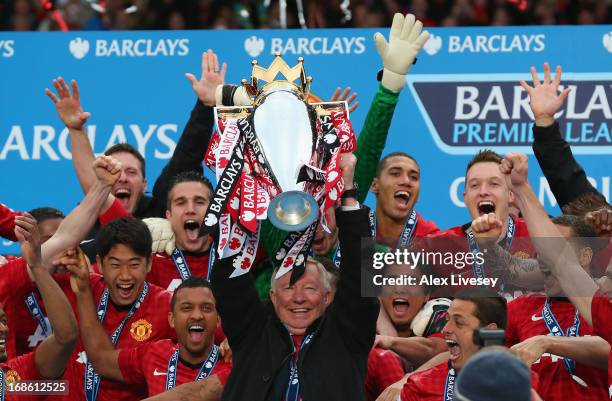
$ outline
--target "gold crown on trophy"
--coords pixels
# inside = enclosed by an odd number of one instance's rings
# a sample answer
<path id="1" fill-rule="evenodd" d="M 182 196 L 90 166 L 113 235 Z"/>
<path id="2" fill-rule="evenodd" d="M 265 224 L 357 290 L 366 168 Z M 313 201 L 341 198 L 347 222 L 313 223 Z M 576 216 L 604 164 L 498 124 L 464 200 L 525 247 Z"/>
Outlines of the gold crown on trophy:
<path id="1" fill-rule="evenodd" d="M 307 99 L 312 81 L 312 77 L 306 75 L 303 63 L 304 59 L 299 57 L 295 66 L 291 67 L 286 63 L 279 53 L 276 53 L 273 61 L 268 68 L 259 66 L 256 60 L 251 61 L 253 66 L 250 84 L 245 78 L 241 82 L 250 96 L 255 98 L 254 103 L 257 104 L 264 98 L 267 93 L 278 90 L 287 90 L 295 93 L 304 99 Z M 260 81 L 266 82 L 260 88 Z M 300 83 L 296 83 L 297 79 Z"/>

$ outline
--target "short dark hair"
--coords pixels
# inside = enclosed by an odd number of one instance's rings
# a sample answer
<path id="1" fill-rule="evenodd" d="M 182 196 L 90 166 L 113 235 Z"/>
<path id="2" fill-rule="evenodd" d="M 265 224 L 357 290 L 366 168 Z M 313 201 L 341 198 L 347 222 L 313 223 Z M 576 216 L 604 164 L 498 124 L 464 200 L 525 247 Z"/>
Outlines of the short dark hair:
<path id="1" fill-rule="evenodd" d="M 608 241 L 599 237 L 593 227 L 589 224 L 585 222 L 583 217 L 572 215 L 566 215 L 568 214 L 555 217 L 551 220 L 555 224 L 570 228 L 572 231 L 572 237 L 580 247 L 590 247 L 595 252 L 597 252 L 605 247 Z"/>
<path id="2" fill-rule="evenodd" d="M 132 154 L 140 162 L 141 166 L 141 170 L 143 178 L 147 177 L 146 176 L 146 171 L 145 166 L 146 168 L 145 160 L 142 154 L 135 148 L 131 145 L 127 143 L 118 143 L 108 148 L 104 153 L 106 156 L 110 156 L 116 153 L 120 153 L 122 152 Z"/>
<path id="3" fill-rule="evenodd" d="M 612 206 L 607 202 L 605 197 L 601 193 L 595 192 L 587 192 L 580 195 L 562 207 L 563 213 L 582 217 L 588 213 L 603 208 L 612 209 Z"/>
<path id="4" fill-rule="evenodd" d="M 495 292 L 486 288 L 473 287 L 461 290 L 455 297 L 455 299 L 469 301 L 475 304 L 475 315 L 478 319 L 480 321 L 481 327 L 493 323 L 495 323 L 499 329 L 505 329 L 507 324 L 507 303 L 505 299 Z"/>
<path id="5" fill-rule="evenodd" d="M 65 217 L 64 213 L 56 208 L 50 207 L 40 207 L 30 210 L 28 213 L 32 215 L 37 222 L 39 224 L 45 221 L 50 219 L 59 218 L 64 219 Z"/>
<path id="6" fill-rule="evenodd" d="M 182 282 L 174 291 L 171 300 L 171 310 L 173 310 L 176 303 L 176 298 L 178 293 L 181 289 L 188 288 L 199 288 L 201 287 L 210 289 L 212 291 L 211 285 L 207 278 L 192 276 Z"/>
<path id="7" fill-rule="evenodd" d="M 416 159 L 412 156 L 404 152 L 398 151 L 396 151 L 388 154 L 381 159 L 378 163 L 376 170 L 376 177 L 380 177 L 380 175 L 386 166 L 388 159 L 398 156 L 403 157 L 410 159 L 415 162 L 419 168 L 421 168 L 420 167 Z"/>
<path id="8" fill-rule="evenodd" d="M 467 175 L 468 171 L 476 164 L 486 162 L 491 162 L 501 164 L 503 157 L 497 153 L 489 149 L 482 149 L 468 162 L 465 174 Z"/>
<path id="9" fill-rule="evenodd" d="M 128 247 L 138 255 L 148 258 L 147 260 L 151 257 L 152 249 L 152 238 L 149 230 L 146 224 L 140 220 L 132 217 L 123 217 L 113 221 L 102 227 L 97 236 L 98 254 L 102 260 L 110 251 L 116 245 L 121 244 Z"/>
<path id="10" fill-rule="evenodd" d="M 170 210 L 171 201 L 170 196 L 171 192 L 175 186 L 181 183 L 188 182 L 197 182 L 201 183 L 208 188 L 212 195 L 214 192 L 212 183 L 198 171 L 192 170 L 190 171 L 185 171 L 177 174 L 171 179 L 168 187 L 167 196 L 167 209 Z"/>

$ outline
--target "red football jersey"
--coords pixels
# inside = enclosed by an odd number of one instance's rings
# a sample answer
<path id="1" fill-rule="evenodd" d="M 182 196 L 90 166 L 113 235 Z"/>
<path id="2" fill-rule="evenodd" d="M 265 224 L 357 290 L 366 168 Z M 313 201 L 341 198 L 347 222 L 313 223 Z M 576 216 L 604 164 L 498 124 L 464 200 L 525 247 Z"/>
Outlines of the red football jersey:
<path id="1" fill-rule="evenodd" d="M 539 393 L 545 401 L 582 400 L 598 400 L 605 399 L 607 395 L 606 372 L 602 370 L 582 364 L 576 362 L 576 370 L 574 374 L 584 381 L 589 387 L 582 386 L 570 376 L 566 368 L 562 357 L 546 353 L 530 367 L 539 377 Z M 508 304 L 508 325 L 506 329 L 506 343 L 508 347 L 538 335 L 548 335 L 549 331 L 543 319 L 542 312 L 546 298 L 543 294 L 533 294 L 519 297 Z M 572 303 L 566 300 L 551 299 L 549 303 L 552 312 L 564 332 L 573 324 L 575 315 L 575 308 Z M 580 317 L 579 336 L 593 335 L 593 329 Z"/>
<path id="2" fill-rule="evenodd" d="M 430 369 L 412 374 L 404 385 L 401 392 L 401 401 L 441 401 L 444 395 L 445 385 L 448 373 L 448 362 L 445 362 Z"/>
<path id="3" fill-rule="evenodd" d="M 147 281 L 153 284 L 163 288 L 169 291 L 174 291 L 182 282 L 181 276 L 172 257 L 164 253 L 155 253 L 152 257 L 152 264 L 150 272 L 147 275 Z M 183 255 L 192 276 L 203 277 L 207 277 L 208 273 L 209 251 L 198 254 L 183 251 Z"/>
<path id="4" fill-rule="evenodd" d="M 122 349 L 118 357 L 118 361 L 125 383 L 138 385 L 146 384 L 149 397 L 166 391 L 166 382 L 170 360 L 173 354 L 178 348 L 178 344 L 170 340 L 159 340 L 128 349 Z M 177 368 L 175 386 L 194 381 L 199 373 L 201 366 L 192 366 L 187 364 L 179 358 Z M 224 386 L 232 368 L 231 363 L 226 363 L 221 356 L 209 375 L 217 375 Z"/>
<path id="5" fill-rule="evenodd" d="M 414 232 L 412 235 L 413 238 L 418 237 L 424 237 L 435 233 L 440 231 L 439 227 L 432 221 L 425 220 L 417 211 L 416 215 L 418 219 L 415 227 Z M 378 221 L 377 219 L 376 241 L 381 242 L 385 242 L 385 239 L 381 237 L 380 232 L 378 229 Z"/>
<path id="6" fill-rule="evenodd" d="M 41 298 L 36 287 L 29 276 L 26 263 L 22 257 L 11 261 L 0 268 L 0 301 L 4 306 L 7 317 L 9 329 L 7 343 L 7 351 L 9 358 L 32 352 L 50 333 L 50 325 L 46 316 Z M 34 316 L 45 319 L 46 331 L 40 326 L 38 321 Z M 30 310 L 26 302 L 31 294 L 35 298 L 35 303 L 30 302 Z"/>
<path id="7" fill-rule="evenodd" d="M 128 217 L 132 216 L 131 214 L 116 197 L 114 201 L 111 205 L 106 211 L 99 216 L 99 220 L 102 225 L 106 225 L 112 221 L 118 219 L 122 217 Z"/>
<path id="8" fill-rule="evenodd" d="M 612 343 L 612 300 L 605 295 L 598 291 L 592 299 L 591 312 L 594 332 L 610 343 Z M 612 399 L 612 350 L 611 350 L 608 362 L 608 396 Z"/>
<path id="9" fill-rule="evenodd" d="M 16 383 L 22 380 L 39 380 L 43 379 L 40 375 L 35 363 L 35 353 L 34 352 L 10 359 L 5 363 L 0 363 L 0 369 L 3 371 L 6 384 Z M 9 401 L 11 400 L 28 401 L 37 399 L 37 397 L 32 395 L 21 395 L 16 392 L 9 392 L 6 385 L 4 389 L 5 400 Z"/>
<path id="10" fill-rule="evenodd" d="M 391 351 L 385 350 L 381 348 L 372 348 L 368 356 L 367 371 L 365 381 L 366 392 L 367 400 L 374 401 L 387 387 L 400 380 L 405 374 L 397 355 Z"/>
<path id="11" fill-rule="evenodd" d="M 435 233 L 422 240 L 419 244 L 428 251 L 437 251 L 443 253 L 450 252 L 458 256 L 470 251 L 469 243 L 467 237 L 466 231 L 470 228 L 470 224 L 466 224 Z M 531 243 L 526 225 L 523 219 L 514 216 L 510 216 L 514 223 L 514 232 L 509 251 L 513 256 L 524 258 L 530 258 L 535 257 L 536 252 Z M 456 261 L 454 264 L 445 264 L 433 263 L 440 277 L 450 277 L 451 274 L 458 275 L 465 278 L 470 278 L 474 277 L 472 266 L 464 260 L 465 267 L 461 267 Z M 456 291 L 460 289 L 461 285 L 454 285 L 451 287 L 446 287 L 446 293 L 442 292 L 438 296 L 449 296 L 448 290 Z M 510 297 L 513 298 L 523 294 L 520 292 L 514 293 L 512 288 L 506 288 L 503 290 L 511 292 Z M 485 264 L 485 276 L 486 274 L 486 262 Z M 447 263 L 445 259 L 443 263 Z"/>
<path id="12" fill-rule="evenodd" d="M 17 241 L 17 238 L 15 237 L 14 230 L 15 226 L 14 221 L 15 216 L 24 215 L 20 212 L 15 212 L 0 202 L 0 237 L 3 237 L 12 241 Z"/>
<path id="13" fill-rule="evenodd" d="M 116 348 L 131 348 L 145 343 L 162 339 L 176 339 L 176 332 L 169 326 L 167 317 L 170 307 L 171 293 L 153 285 L 149 285 L 149 292 L 140 307 L 134 315 L 125 325 L 116 344 Z M 70 379 L 70 400 L 84 400 L 84 378 L 86 355 L 80 337 L 63 378 Z M 116 400 L 141 400 L 146 394 L 146 386 L 128 386 L 106 379 L 101 379 L 97 401 Z M 125 308 L 117 308 L 110 300 L 103 324 L 105 331 L 110 335 L 119 325 L 128 312 Z M 95 274 L 90 274 L 90 281 L 96 307 L 106 286 L 102 276 Z M 65 275 L 63 280 L 57 281 L 66 293 L 72 306 L 76 310 L 76 298 L 70 289 L 69 275 Z"/>

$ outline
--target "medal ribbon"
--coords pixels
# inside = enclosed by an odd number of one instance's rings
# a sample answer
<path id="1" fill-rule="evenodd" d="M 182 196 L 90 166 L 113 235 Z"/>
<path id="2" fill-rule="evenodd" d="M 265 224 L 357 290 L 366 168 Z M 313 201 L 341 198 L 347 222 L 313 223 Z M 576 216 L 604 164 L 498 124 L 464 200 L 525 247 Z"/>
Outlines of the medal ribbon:
<path id="1" fill-rule="evenodd" d="M 445 383 L 443 401 L 453 401 L 454 389 L 456 377 L 456 373 L 454 368 L 452 366 L 450 360 L 448 363 L 448 372 L 447 377 Z"/>
<path id="2" fill-rule="evenodd" d="M 551 335 L 556 336 L 577 337 L 580 326 L 580 320 L 578 310 L 575 311 L 573 324 L 564 332 L 554 315 L 551 309 L 547 298 L 544 306 L 542 310 L 542 317 Z M 576 363 L 574 360 L 564 357 L 563 361 L 570 376 L 574 376 L 576 367 Z"/>
<path id="3" fill-rule="evenodd" d="M 292 356 L 290 363 L 290 370 L 289 381 L 285 397 L 285 401 L 298 401 L 299 397 L 299 380 L 297 363 Z M 304 337 L 300 346 L 300 353 L 304 348 L 310 341 L 315 333 L 312 333 Z M 293 351 L 295 353 L 295 346 Z"/>
<path id="4" fill-rule="evenodd" d="M 33 292 L 26 297 L 25 302 L 27 308 L 32 316 L 37 322 L 40 327 L 41 327 L 43 336 L 46 338 L 52 333 L 52 329 L 45 318 L 37 301 Z"/>
<path id="5" fill-rule="evenodd" d="M 515 226 L 513 218 L 509 215 L 508 222 L 506 232 L 504 248 L 507 252 L 510 250 L 514 236 Z M 479 253 L 480 251 L 479 247 L 474 237 L 471 227 L 466 231 L 467 240 L 468 240 L 469 251 L 473 254 Z M 473 274 L 475 278 L 485 278 L 484 265 L 475 261 L 472 266 Z"/>
<path id="6" fill-rule="evenodd" d="M 93 365 L 89 362 L 87 362 L 85 368 L 85 377 L 84 384 L 85 396 L 87 401 L 96 401 L 97 395 L 101 379 L 99 375 L 94 370 Z M 128 321 L 133 317 L 144 301 L 149 289 L 148 283 L 145 281 L 143 289 L 139 297 L 123 320 L 111 335 L 111 340 L 114 346 L 116 345 L 123 328 Z M 97 312 L 100 322 L 103 323 L 107 309 L 109 297 L 109 291 L 107 287 L 103 293 L 99 302 Z"/>
<path id="7" fill-rule="evenodd" d="M 408 216 L 405 221 L 405 223 L 397 243 L 398 247 L 404 248 L 408 247 L 414 234 L 415 228 L 418 222 L 418 217 L 416 211 L 413 210 Z M 369 214 L 371 231 L 373 240 L 376 241 L 376 219 L 374 211 L 370 210 Z M 338 245 L 334 253 L 333 260 L 334 265 L 338 268 L 340 267 L 341 259 L 341 255 L 340 246 Z"/>
<path id="8" fill-rule="evenodd" d="M 198 381 L 206 377 L 208 377 L 218 362 L 220 354 L 218 345 L 213 344 L 212 348 L 208 356 L 202 365 L 194 381 Z M 169 361 L 168 365 L 165 391 L 172 389 L 176 386 L 176 378 L 178 374 L 178 369 L 179 349 L 177 348 L 174 352 Z"/>

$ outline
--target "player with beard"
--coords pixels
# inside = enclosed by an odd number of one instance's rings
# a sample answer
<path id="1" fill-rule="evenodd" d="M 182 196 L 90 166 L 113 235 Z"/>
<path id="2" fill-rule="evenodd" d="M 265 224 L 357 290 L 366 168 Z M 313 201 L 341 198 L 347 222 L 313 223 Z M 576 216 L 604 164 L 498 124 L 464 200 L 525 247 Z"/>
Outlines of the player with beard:
<path id="1" fill-rule="evenodd" d="M 508 327 L 506 333 L 506 342 L 538 375 L 540 393 L 545 400 L 601 400 L 607 396 L 606 374 L 607 362 L 610 345 L 603 339 L 594 335 L 593 330 L 578 313 L 576 309 L 564 295 L 557 281 L 547 266 L 541 264 L 540 268 L 545 278 L 545 293 L 523 295 L 508 304 Z M 595 242 L 597 236 L 593 229 L 576 216 L 565 215 L 552 219 L 556 227 L 571 244 L 584 271 L 591 275 L 591 262 L 596 247 Z M 499 230 L 500 223 L 489 225 L 488 216 L 482 216 L 473 223 L 475 235 L 496 235 L 490 231 Z"/>
<path id="2" fill-rule="evenodd" d="M 36 399 L 36 397 L 9 392 L 11 386 L 25 380 L 58 379 L 64 372 L 73 349 L 77 340 L 78 330 L 75 317 L 65 296 L 50 276 L 42 261 L 40 235 L 37 229 L 36 220 L 28 214 L 15 217 L 15 237 L 20 241 L 22 258 L 8 263 L 20 264 L 23 260 L 22 268 L 28 271 L 35 281 L 42 298 L 47 305 L 49 319 L 54 329 L 54 333 L 47 338 L 35 351 L 15 358 L 8 359 L 5 346 L 9 323 L 3 307 L 0 303 L 0 375 L 0 399 L 5 400 L 17 399 L 22 400 Z"/>
<path id="3" fill-rule="evenodd" d="M 167 203 L 168 184 L 171 178 L 181 172 L 194 170 L 202 173 L 202 156 L 205 152 L 211 137 L 214 120 L 215 91 L 217 86 L 223 84 L 227 66 L 223 64 L 220 71 L 217 56 L 209 49 L 202 57 L 202 75 L 199 81 L 191 74 L 186 74 L 198 99 L 171 158 L 154 184 L 152 196 L 145 195 L 147 188 L 147 181 L 145 173 L 145 160 L 138 150 L 128 144 L 123 143 L 112 146 L 105 151 L 105 155 L 112 155 L 123 163 L 122 174 L 112 190 L 112 195 L 103 208 L 103 213 L 110 207 L 122 207 L 137 218 L 164 217 Z M 87 192 L 93 180 L 88 168 L 95 157 L 84 126 L 91 114 L 82 110 L 80 94 L 76 81 L 71 81 L 72 93 L 64 80 L 60 77 L 52 82 L 57 92 L 57 96 L 47 88 L 45 92 L 54 103 L 59 116 L 68 129 L 74 166 L 83 191 Z M 96 227 L 88 237 L 86 252 L 91 261 L 95 258 L 95 235 L 100 226 Z M 113 204 L 115 198 L 119 201 Z"/>
<path id="4" fill-rule="evenodd" d="M 425 371 L 415 373 L 409 377 L 401 392 L 401 401 L 436 401 L 452 399 L 456 375 L 465 364 L 482 346 L 475 343 L 475 334 L 480 328 L 501 329 L 505 328 L 507 318 L 506 313 L 507 307 L 504 299 L 490 290 L 479 288 L 469 288 L 458 293 L 448 309 L 447 322 L 443 329 L 444 337 L 450 353 L 450 360 Z"/>
<path id="5" fill-rule="evenodd" d="M 181 283 L 172 296 L 170 311 L 167 316 L 169 324 L 176 332 L 178 343 L 168 339 L 152 341 L 131 348 L 115 348 L 96 316 L 96 312 L 88 282 L 88 273 L 86 267 L 80 266 L 79 270 L 75 270 L 77 296 L 79 303 L 80 325 L 86 351 L 95 369 L 102 377 L 135 386 L 145 385 L 148 390 L 148 396 L 157 401 L 174 399 L 185 396 L 201 400 L 219 400 L 225 381 L 231 370 L 231 364 L 226 363 L 220 356 L 219 347 L 212 342 L 219 322 L 210 285 L 204 278 L 191 277 Z M 209 389 L 202 398 L 196 389 L 201 385 L 179 386 L 191 382 L 203 380 L 202 387 Z M 213 386 L 217 389 L 214 394 L 209 392 Z"/>
<path id="6" fill-rule="evenodd" d="M 511 255 L 523 258 L 534 257 L 534 251 L 529 239 L 527 227 L 523 219 L 509 214 L 509 206 L 514 200 L 514 195 L 509 188 L 499 167 L 502 160 L 501 156 L 490 150 L 481 150 L 467 165 L 465 181 L 464 198 L 465 204 L 472 220 L 492 212 L 502 224 L 500 235 L 496 240 L 497 244 Z M 461 226 L 454 227 L 431 235 L 427 238 L 426 247 L 437 251 L 460 253 L 470 252 L 474 254 L 482 252 L 474 238 L 470 222 Z M 475 262 L 465 269 L 460 269 L 454 265 L 438 264 L 436 267 L 441 275 L 448 276 L 452 274 L 459 274 L 463 276 L 478 278 L 491 276 L 486 265 Z M 505 288 L 504 291 L 512 291 L 512 288 Z M 447 288 L 446 295 L 450 295 Z"/>
<path id="7" fill-rule="evenodd" d="M 557 280 L 564 293 L 575 306 L 587 324 L 592 325 L 594 332 L 610 343 L 612 339 L 612 303 L 609 290 L 612 277 L 612 259 L 609 263 L 604 277 L 601 282 L 601 289 L 581 266 L 573 247 L 569 246 L 564 237 L 551 220 L 539 201 L 528 180 L 528 163 L 527 156 L 516 153 L 509 153 L 503 161 L 500 168 L 509 186 L 515 195 L 529 229 L 533 243 L 537 250 L 538 256 Z M 612 396 L 612 350 L 608 362 L 608 376 L 609 396 Z"/>

